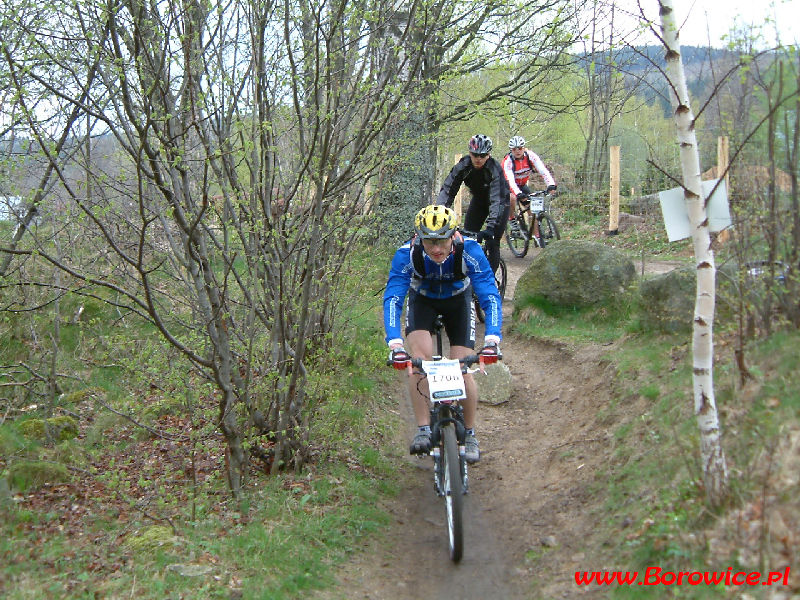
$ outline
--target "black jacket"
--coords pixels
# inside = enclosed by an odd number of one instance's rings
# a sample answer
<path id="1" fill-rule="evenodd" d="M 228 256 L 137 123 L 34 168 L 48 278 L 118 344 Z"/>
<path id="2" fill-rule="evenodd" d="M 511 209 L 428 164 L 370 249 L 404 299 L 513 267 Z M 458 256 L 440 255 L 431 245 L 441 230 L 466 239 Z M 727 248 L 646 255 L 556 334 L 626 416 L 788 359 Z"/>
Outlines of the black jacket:
<path id="1" fill-rule="evenodd" d="M 490 156 L 481 169 L 474 169 L 469 155 L 465 155 L 451 170 L 441 187 L 436 204 L 451 207 L 462 183 L 469 189 L 474 200 L 489 203 L 489 212 L 485 223 L 488 229 L 493 229 L 498 225 L 499 219 L 510 202 L 509 186 L 504 174 L 500 163 Z"/>

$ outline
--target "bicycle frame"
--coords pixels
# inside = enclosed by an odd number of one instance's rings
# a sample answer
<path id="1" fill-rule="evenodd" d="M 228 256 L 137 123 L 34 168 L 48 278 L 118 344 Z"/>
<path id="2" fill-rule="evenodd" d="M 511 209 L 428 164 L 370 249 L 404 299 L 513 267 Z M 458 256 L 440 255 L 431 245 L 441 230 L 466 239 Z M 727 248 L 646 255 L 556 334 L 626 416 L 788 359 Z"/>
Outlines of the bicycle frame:
<path id="1" fill-rule="evenodd" d="M 537 191 L 528 196 L 527 200 L 517 200 L 516 207 L 516 222 L 522 227 L 519 233 L 512 232 L 511 223 L 507 224 L 506 233 L 506 240 L 512 252 L 516 257 L 521 258 L 527 254 L 531 239 L 539 248 L 544 248 L 550 239 L 561 239 L 558 227 L 550 214 L 550 196 L 544 191 Z"/>
<path id="2" fill-rule="evenodd" d="M 546 193 L 541 191 L 537 191 L 530 195 L 527 203 L 517 201 L 517 208 L 518 218 L 526 213 L 531 214 L 530 224 L 528 230 L 529 238 L 532 238 L 536 222 L 541 222 L 543 215 L 549 214 L 549 200 Z"/>

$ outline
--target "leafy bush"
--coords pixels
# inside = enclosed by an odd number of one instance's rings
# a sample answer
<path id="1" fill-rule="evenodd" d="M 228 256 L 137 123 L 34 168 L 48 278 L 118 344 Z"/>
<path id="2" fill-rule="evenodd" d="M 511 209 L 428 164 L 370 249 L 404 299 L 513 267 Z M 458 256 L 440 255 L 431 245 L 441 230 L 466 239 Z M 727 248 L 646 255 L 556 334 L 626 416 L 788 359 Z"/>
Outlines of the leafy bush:
<path id="1" fill-rule="evenodd" d="M 8 470 L 8 479 L 13 487 L 23 492 L 38 488 L 46 484 L 63 483 L 70 480 L 70 475 L 67 467 L 61 464 L 43 461 L 20 461 L 11 465 Z"/>

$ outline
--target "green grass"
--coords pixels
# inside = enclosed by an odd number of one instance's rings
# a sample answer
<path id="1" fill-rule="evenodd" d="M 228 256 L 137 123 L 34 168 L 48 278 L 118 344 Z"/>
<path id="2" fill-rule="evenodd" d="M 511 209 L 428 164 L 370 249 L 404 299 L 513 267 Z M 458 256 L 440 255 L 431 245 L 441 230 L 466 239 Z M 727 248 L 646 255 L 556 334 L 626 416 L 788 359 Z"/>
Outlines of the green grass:
<path id="1" fill-rule="evenodd" d="M 365 473 L 352 473 L 345 465 L 334 465 L 295 485 L 292 478 L 276 477 L 248 490 L 247 501 L 252 509 L 245 515 L 218 513 L 206 519 L 179 527 L 179 544 L 158 551 L 141 554 L 131 553 L 115 543 L 117 536 L 126 532 L 113 527 L 110 516 L 87 527 L 86 533 L 101 540 L 95 547 L 99 555 L 90 552 L 76 553 L 74 543 L 67 535 L 50 534 L 42 545 L 35 530 L 26 535 L 4 535 L 0 545 L 0 555 L 5 558 L 1 581 L 7 599 L 47 597 L 92 597 L 95 592 L 105 596 L 122 597 L 131 594 L 143 598 L 229 598 L 237 589 L 243 598 L 302 598 L 310 589 L 318 589 L 332 581 L 336 563 L 352 550 L 362 536 L 372 534 L 386 525 L 388 517 L 380 508 L 379 497 L 388 490 Z M 59 513 L 40 515 L 33 511 L 13 510 L 5 515 L 8 519 L 5 527 L 13 530 L 20 522 L 44 527 L 59 521 Z M 189 565 L 209 567 L 208 575 L 187 578 L 175 572 L 170 565 Z M 121 566 L 119 573 L 111 570 Z"/>
<path id="2" fill-rule="evenodd" d="M 514 330 L 522 335 L 578 343 L 587 342 L 608 343 L 618 339 L 630 328 L 630 317 L 631 305 L 626 300 L 616 304 L 580 309 L 555 306 L 542 299 L 537 298 L 528 300 L 526 305 L 516 308 L 518 313 L 512 321 Z"/>
<path id="3" fill-rule="evenodd" d="M 615 370 L 614 398 L 598 411 L 598 424 L 612 432 L 611 458 L 606 468 L 599 472 L 590 491 L 604 500 L 596 510 L 599 538 L 613 541 L 594 551 L 603 553 L 603 563 L 641 572 L 653 565 L 667 571 L 723 570 L 729 567 L 757 570 L 753 565 L 741 566 L 735 545 L 727 552 L 710 553 L 706 537 L 720 537 L 719 523 L 731 512 L 755 502 L 765 493 L 775 495 L 773 511 L 783 506 L 784 514 L 797 514 L 795 490 L 765 488 L 771 448 L 784 439 L 789 431 L 800 426 L 800 371 L 797 366 L 800 332 L 784 330 L 746 344 L 745 359 L 755 378 L 742 388 L 734 359 L 735 333 L 726 323 L 716 328 L 715 393 L 722 426 L 722 441 L 730 474 L 730 495 L 725 506 L 711 511 L 703 491 L 698 428 L 694 413 L 692 373 L 691 334 L 675 335 L 659 334 L 640 325 L 635 303 L 622 301 L 619 306 L 569 311 L 536 303 L 517 312 L 514 327 L 518 334 L 576 345 L 600 342 L 609 346 L 604 356 Z M 729 598 L 732 590 L 720 586 L 692 586 L 690 598 Z M 640 586 L 615 586 L 607 589 L 608 598 L 642 598 Z M 686 597 L 687 587 L 654 587 L 648 597 Z"/>
<path id="4" fill-rule="evenodd" d="M 187 374 L 186 362 L 147 324 L 128 317 L 121 322 L 115 308 L 69 295 L 60 304 L 65 317 L 84 303 L 84 314 L 79 324 L 62 323 L 59 350 L 59 371 L 78 375 L 65 380 L 54 409 L 79 416 L 80 437 L 56 448 L 24 440 L 10 418 L 0 424 L 0 478 L 7 477 L 9 465 L 33 458 L 68 465 L 73 482 L 46 488 L 11 503 L 0 496 L 0 588 L 3 598 L 93 597 L 294 599 L 307 597 L 309 591 L 331 585 L 338 564 L 368 536 L 377 535 L 390 521 L 380 500 L 396 493 L 399 470 L 386 441 L 398 425 L 391 394 L 385 390 L 394 373 L 386 368 L 379 300 L 388 261 L 375 260 L 374 248 L 353 258 L 342 274 L 345 302 L 338 307 L 338 328 L 327 344 L 320 344 L 307 387 L 312 437 L 310 463 L 302 472 L 269 476 L 253 468 L 240 501 L 232 501 L 223 474 L 223 456 L 212 387 Z M 26 359 L 35 351 L 48 352 L 47 343 L 34 351 L 30 333 L 45 341 L 52 328 L 51 314 L 24 314 L 15 320 L 5 314 L 0 325 L 0 360 L 7 364 Z M 145 526 L 175 524 L 179 542 L 140 554 L 126 543 Z M 98 400 L 165 434 L 181 437 L 192 431 L 194 445 L 155 437 L 126 418 L 101 407 Z M 192 447 L 199 464 L 197 488 L 191 482 Z M 209 571 L 197 576 L 180 575 L 182 566 Z"/>
<path id="5" fill-rule="evenodd" d="M 578 239 L 591 240 L 613 246 L 627 253 L 638 267 L 643 255 L 650 261 L 655 257 L 659 260 L 684 260 L 692 254 L 691 240 L 669 242 L 664 226 L 660 219 L 651 219 L 646 222 L 622 228 L 617 235 L 607 235 L 609 223 L 607 214 L 600 215 L 579 209 L 570 209 L 558 217 L 563 239 Z"/>

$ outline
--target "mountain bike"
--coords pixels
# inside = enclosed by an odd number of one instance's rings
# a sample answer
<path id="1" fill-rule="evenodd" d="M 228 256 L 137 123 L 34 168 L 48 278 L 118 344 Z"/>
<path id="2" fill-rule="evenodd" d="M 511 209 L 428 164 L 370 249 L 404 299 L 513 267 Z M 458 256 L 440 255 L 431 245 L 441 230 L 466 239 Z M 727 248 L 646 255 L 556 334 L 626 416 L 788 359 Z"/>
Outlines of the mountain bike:
<path id="1" fill-rule="evenodd" d="M 507 266 L 503 258 L 500 256 L 498 266 L 495 272 L 495 280 L 501 300 L 505 300 L 505 294 L 507 283 Z M 485 322 L 485 314 L 474 291 L 473 292 L 473 301 L 477 318 L 481 323 Z M 461 233 L 466 237 L 474 239 L 477 237 L 477 232 L 462 230 Z M 488 250 L 485 241 L 481 245 L 488 260 Z"/>
<path id="2" fill-rule="evenodd" d="M 521 195 L 517 197 L 516 206 L 517 213 L 516 218 L 520 228 L 519 233 L 513 233 L 510 220 L 506 225 L 506 240 L 511 251 L 516 257 L 521 258 L 527 254 L 531 240 L 538 247 L 545 248 L 550 241 L 560 239 L 560 233 L 555 221 L 551 216 L 549 207 L 550 199 L 546 191 L 537 191 L 528 196 Z"/>
<path id="3" fill-rule="evenodd" d="M 463 496 L 468 493 L 468 470 L 465 455 L 465 440 L 466 430 L 460 401 L 466 398 L 463 374 L 478 370 L 483 371 L 483 366 L 502 359 L 502 355 L 486 356 L 478 354 L 452 360 L 443 358 L 442 341 L 443 320 L 438 315 L 434 325 L 437 353 L 431 361 L 420 359 L 410 359 L 404 367 L 388 360 L 386 364 L 401 368 L 407 368 L 410 374 L 420 374 L 427 378 L 429 389 L 431 436 L 432 447 L 430 452 L 434 465 L 434 491 L 445 500 L 448 534 L 449 555 L 452 562 L 459 562 L 463 555 Z M 480 364 L 480 369 L 468 369 L 472 364 Z"/>

